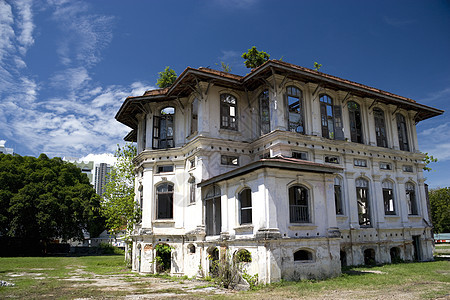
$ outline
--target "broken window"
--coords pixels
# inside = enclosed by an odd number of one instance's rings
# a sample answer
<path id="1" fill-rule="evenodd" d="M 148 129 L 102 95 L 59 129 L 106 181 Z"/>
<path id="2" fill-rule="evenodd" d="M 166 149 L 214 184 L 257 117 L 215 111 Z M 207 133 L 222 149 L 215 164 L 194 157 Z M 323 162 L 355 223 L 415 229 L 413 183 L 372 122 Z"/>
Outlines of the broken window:
<path id="1" fill-rule="evenodd" d="M 289 207 L 290 223 L 310 223 L 309 203 L 308 194 L 308 189 L 302 186 L 293 186 L 289 188 Z"/>
<path id="2" fill-rule="evenodd" d="M 303 152 L 293 151 L 292 154 L 292 158 L 300 159 L 303 160 L 307 160 L 308 156 L 309 155 L 305 152 Z"/>
<path id="3" fill-rule="evenodd" d="M 294 261 L 312 261 L 313 259 L 313 255 L 310 251 L 304 250 L 299 250 L 294 253 Z"/>
<path id="4" fill-rule="evenodd" d="M 409 146 L 407 134 L 407 128 L 405 118 L 402 114 L 398 113 L 397 112 L 396 118 L 397 122 L 399 145 L 400 150 L 407 151 L 409 151 Z"/>
<path id="5" fill-rule="evenodd" d="M 386 148 L 388 147 L 387 140 L 386 130 L 384 113 L 381 109 L 377 108 L 374 108 L 373 111 L 375 124 L 375 128 L 376 136 L 377 146 Z"/>
<path id="6" fill-rule="evenodd" d="M 393 193 L 393 185 L 391 181 L 386 180 L 382 182 L 382 187 L 384 206 L 385 214 L 388 215 L 395 215 L 395 207 Z"/>
<path id="7" fill-rule="evenodd" d="M 292 86 L 288 86 L 286 92 L 286 96 L 288 108 L 288 130 L 291 131 L 300 133 L 305 134 L 304 125 L 304 111 L 301 91 L 296 87 Z"/>
<path id="8" fill-rule="evenodd" d="M 227 165 L 238 166 L 239 164 L 239 157 L 237 156 L 221 155 L 221 164 L 223 165 Z"/>
<path id="9" fill-rule="evenodd" d="M 166 107 L 160 111 L 160 116 L 154 116 L 153 125 L 153 149 L 159 149 L 174 148 L 174 117 L 175 109 L 172 107 Z"/>
<path id="10" fill-rule="evenodd" d="M 359 225 L 363 227 L 371 227 L 372 225 L 370 215 L 370 209 L 368 195 L 369 188 L 368 187 L 368 181 L 362 178 L 358 178 L 356 181 L 357 205 L 358 203 L 358 215 Z"/>
<path id="11" fill-rule="evenodd" d="M 417 203 L 415 190 L 415 186 L 413 183 L 409 182 L 405 184 L 406 194 L 406 198 L 408 209 L 408 214 L 411 215 L 417 215 L 418 213 Z"/>
<path id="12" fill-rule="evenodd" d="M 359 143 L 363 143 L 362 128 L 361 113 L 359 104 L 353 101 L 349 101 L 351 102 L 348 102 L 348 108 L 350 123 L 350 127 L 351 141 L 354 142 Z"/>
<path id="13" fill-rule="evenodd" d="M 269 90 L 265 90 L 260 94 L 259 98 L 260 108 L 260 118 L 261 134 L 265 134 L 270 132 L 270 116 L 269 95 Z"/>
<path id="14" fill-rule="evenodd" d="M 325 156 L 325 163 L 328 163 L 339 164 L 339 158 L 336 156 Z"/>
<path id="15" fill-rule="evenodd" d="M 333 99 L 329 96 L 325 94 L 320 96 L 321 126 L 322 124 L 322 136 L 329 139 L 337 139 L 341 140 L 344 138 L 342 128 L 341 107 L 339 106 L 333 105 Z"/>
<path id="16" fill-rule="evenodd" d="M 240 219 L 240 224 L 251 224 L 252 222 L 252 207 L 251 190 L 248 188 L 246 188 L 240 192 L 238 196 L 239 201 Z"/>
<path id="17" fill-rule="evenodd" d="M 221 123 L 221 128 L 226 129 L 237 130 L 237 101 L 235 97 L 229 94 L 222 94 L 220 95 L 220 99 L 221 107 L 220 105 Z"/>
<path id="18" fill-rule="evenodd" d="M 205 210 L 206 235 L 210 236 L 213 235 L 219 235 L 221 231 L 221 191 L 219 187 L 214 184 L 208 191 L 204 200 Z"/>
<path id="19" fill-rule="evenodd" d="M 343 215 L 343 211 L 342 194 L 342 187 L 341 183 L 342 181 L 340 177 L 335 177 L 334 182 L 334 187 L 335 205 L 336 215 Z"/>
<path id="20" fill-rule="evenodd" d="M 173 217 L 173 189 L 174 185 L 171 183 L 166 182 L 157 186 L 157 190 L 156 195 L 157 201 L 156 206 L 157 204 L 157 219 L 172 219 Z"/>

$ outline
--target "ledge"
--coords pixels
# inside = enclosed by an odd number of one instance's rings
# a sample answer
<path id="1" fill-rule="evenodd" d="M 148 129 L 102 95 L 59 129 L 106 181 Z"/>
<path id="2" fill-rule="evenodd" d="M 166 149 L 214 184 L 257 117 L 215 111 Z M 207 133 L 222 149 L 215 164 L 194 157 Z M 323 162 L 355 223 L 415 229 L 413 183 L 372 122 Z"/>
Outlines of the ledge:
<path id="1" fill-rule="evenodd" d="M 175 223 L 176 222 L 172 219 L 168 219 L 170 220 L 156 220 L 152 221 L 152 225 L 155 227 L 160 227 L 158 228 L 165 227 L 174 227 Z"/>
<path id="2" fill-rule="evenodd" d="M 308 230 L 317 229 L 318 226 L 316 225 L 305 223 L 307 224 L 292 224 L 287 227 L 291 230 Z"/>
<path id="3" fill-rule="evenodd" d="M 235 230 L 236 233 L 253 233 L 254 226 L 252 225 L 243 225 L 239 226 L 232 229 Z"/>

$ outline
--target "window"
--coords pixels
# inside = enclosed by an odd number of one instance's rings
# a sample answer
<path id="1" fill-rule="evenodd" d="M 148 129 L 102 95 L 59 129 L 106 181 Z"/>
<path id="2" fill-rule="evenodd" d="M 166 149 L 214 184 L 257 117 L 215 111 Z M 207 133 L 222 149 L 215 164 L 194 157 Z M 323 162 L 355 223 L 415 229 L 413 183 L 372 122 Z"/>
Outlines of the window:
<path id="1" fill-rule="evenodd" d="M 363 143 L 362 130 L 362 123 L 361 118 L 360 105 L 353 101 L 348 102 L 348 108 L 350 121 L 350 125 L 351 141 L 354 142 L 359 143 Z"/>
<path id="2" fill-rule="evenodd" d="M 293 151 L 292 154 L 292 158 L 300 159 L 303 160 L 307 160 L 308 155 L 307 154 L 306 152 L 301 152 Z"/>
<path id="3" fill-rule="evenodd" d="M 289 207 L 290 223 L 309 223 L 310 221 L 309 210 L 309 206 L 308 191 L 305 187 L 301 186 L 294 186 L 289 188 Z"/>
<path id="4" fill-rule="evenodd" d="M 328 163 L 339 164 L 339 158 L 336 156 L 325 156 L 325 163 Z"/>
<path id="5" fill-rule="evenodd" d="M 326 138 L 343 140 L 344 139 L 342 127 L 341 106 L 333 106 L 333 99 L 325 94 L 320 96 L 321 126 L 322 124 L 322 136 Z"/>
<path id="6" fill-rule="evenodd" d="M 238 196 L 239 203 L 240 217 L 240 224 L 251 224 L 252 222 L 252 207 L 251 190 L 248 188 L 246 188 L 240 192 Z"/>
<path id="7" fill-rule="evenodd" d="M 363 159 L 354 159 L 354 166 L 363 167 L 367 167 L 367 160 Z"/>
<path id="8" fill-rule="evenodd" d="M 335 177 L 334 182 L 334 189 L 335 203 L 336 215 L 343 215 L 343 210 L 342 195 L 342 191 L 341 178 L 337 177 Z"/>
<path id="9" fill-rule="evenodd" d="M 413 172 L 413 167 L 410 165 L 403 165 L 403 166 L 402 168 L 404 172 Z"/>
<path id="10" fill-rule="evenodd" d="M 188 251 L 188 253 L 193 254 L 196 252 L 196 249 L 195 245 L 191 244 L 190 243 L 187 247 Z"/>
<path id="11" fill-rule="evenodd" d="M 174 148 L 174 115 L 175 109 L 172 107 L 166 107 L 160 111 L 160 116 L 154 116 L 153 125 L 153 149 L 159 149 Z"/>
<path id="12" fill-rule="evenodd" d="M 190 133 L 193 134 L 197 132 L 198 130 L 198 102 L 199 102 L 197 98 L 195 98 L 191 104 L 191 129 Z"/>
<path id="13" fill-rule="evenodd" d="M 227 165 L 238 166 L 239 164 L 239 160 L 238 156 L 235 156 L 221 155 L 221 164 L 223 165 Z"/>
<path id="14" fill-rule="evenodd" d="M 389 163 L 384 162 L 380 162 L 379 167 L 380 169 L 385 170 L 392 170 L 391 164 Z"/>
<path id="15" fill-rule="evenodd" d="M 396 116 L 397 124 L 398 131 L 399 145 L 400 150 L 407 151 L 409 151 L 409 145 L 408 141 L 407 132 L 406 122 L 404 117 L 402 114 L 398 113 Z"/>
<path id="16" fill-rule="evenodd" d="M 306 250 L 299 250 L 294 253 L 294 261 L 311 261 L 313 260 L 313 256 L 311 252 Z"/>
<path id="17" fill-rule="evenodd" d="M 189 168 L 191 169 L 195 167 L 196 166 L 195 162 L 195 158 L 194 158 L 190 160 L 189 161 Z"/>
<path id="18" fill-rule="evenodd" d="M 213 235 L 219 235 L 221 231 L 221 191 L 219 187 L 214 185 L 208 191 L 206 195 L 204 203 L 205 207 L 205 215 L 206 231 L 206 235 L 210 236 Z"/>
<path id="19" fill-rule="evenodd" d="M 415 190 L 415 186 L 413 183 L 409 182 L 405 184 L 406 194 L 406 198 L 408 209 L 408 214 L 411 215 L 417 215 L 418 213 L 417 203 Z"/>
<path id="20" fill-rule="evenodd" d="M 383 181 L 382 186 L 383 197 L 384 205 L 384 210 L 386 215 L 395 215 L 395 207 L 393 195 L 393 185 L 391 181 L 385 180 L 387 181 Z"/>
<path id="21" fill-rule="evenodd" d="M 370 227 L 372 226 L 371 222 L 370 213 L 368 194 L 369 189 L 368 188 L 368 181 L 362 178 L 358 178 L 356 181 L 356 189 L 357 197 L 358 213 L 359 225 L 362 227 Z"/>
<path id="22" fill-rule="evenodd" d="M 261 134 L 265 134 L 270 132 L 270 116 L 269 95 L 269 90 L 265 90 L 260 94 L 259 98 L 260 110 L 260 118 Z"/>
<path id="23" fill-rule="evenodd" d="M 195 198 L 196 190 L 196 181 L 194 176 L 191 176 L 188 181 L 189 185 L 189 189 L 190 201 L 188 202 L 193 203 L 195 203 L 196 196 Z"/>
<path id="24" fill-rule="evenodd" d="M 157 201 L 157 219 L 172 219 L 173 217 L 173 184 L 171 183 L 163 183 L 159 185 L 158 184 L 157 189 L 156 195 Z"/>
<path id="25" fill-rule="evenodd" d="M 157 169 L 157 174 L 162 173 L 166 173 L 173 172 L 174 168 L 173 170 L 173 165 L 165 165 L 161 166 L 158 166 Z"/>
<path id="26" fill-rule="evenodd" d="M 251 253 L 247 250 L 245 249 L 241 249 L 237 251 L 234 256 L 234 261 L 238 263 L 244 262 L 248 263 L 252 261 Z"/>
<path id="27" fill-rule="evenodd" d="M 287 89 L 286 94 L 288 109 L 288 130 L 293 132 L 304 133 L 303 106 L 302 96 L 301 91 L 297 88 L 293 86 L 289 86 Z"/>
<path id="28" fill-rule="evenodd" d="M 222 94 L 220 95 L 220 99 L 221 107 L 220 105 L 221 123 L 221 128 L 226 129 L 237 130 L 237 101 L 235 97 L 229 94 Z"/>
<path id="29" fill-rule="evenodd" d="M 146 114 L 142 121 L 142 149 L 145 150 L 146 148 L 147 131 L 147 117 Z"/>
<path id="30" fill-rule="evenodd" d="M 386 148 L 388 147 L 387 140 L 386 130 L 384 113 L 381 109 L 377 108 L 374 108 L 373 110 L 375 125 L 376 136 L 377 146 Z"/>

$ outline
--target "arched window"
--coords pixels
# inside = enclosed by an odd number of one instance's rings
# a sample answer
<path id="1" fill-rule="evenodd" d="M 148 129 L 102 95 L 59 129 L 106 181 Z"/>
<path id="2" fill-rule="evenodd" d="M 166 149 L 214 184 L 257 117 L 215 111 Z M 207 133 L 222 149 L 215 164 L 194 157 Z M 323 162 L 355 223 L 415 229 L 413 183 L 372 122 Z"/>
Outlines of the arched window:
<path id="1" fill-rule="evenodd" d="M 304 110 L 301 91 L 296 87 L 292 86 L 288 86 L 286 91 L 286 95 L 288 108 L 288 127 L 289 131 L 297 132 L 303 134 L 305 133 L 304 128 Z"/>
<path id="2" fill-rule="evenodd" d="M 340 177 L 335 177 L 334 182 L 334 187 L 335 203 L 336 215 L 343 215 L 344 211 L 343 213 L 342 193 L 342 181 Z"/>
<path id="3" fill-rule="evenodd" d="M 350 127 L 351 141 L 354 142 L 359 143 L 363 143 L 362 130 L 362 125 L 361 116 L 360 105 L 354 101 L 350 101 L 349 103 L 348 101 L 348 108 L 350 123 Z"/>
<path id="4" fill-rule="evenodd" d="M 153 125 L 153 149 L 159 149 L 174 148 L 174 121 L 175 107 L 166 107 L 160 111 L 160 116 L 154 116 Z"/>
<path id="5" fill-rule="evenodd" d="M 165 182 L 157 186 L 156 194 L 157 206 L 157 219 L 172 219 L 173 217 L 173 189 L 174 185 L 171 183 Z"/>
<path id="6" fill-rule="evenodd" d="M 370 227 L 373 225 L 371 224 L 370 209 L 368 195 L 369 189 L 368 185 L 368 181 L 362 178 L 358 178 L 356 181 L 357 205 L 358 203 L 358 213 L 359 225 L 363 227 Z"/>
<path id="7" fill-rule="evenodd" d="M 261 134 L 265 134 L 270 132 L 270 115 L 269 96 L 269 92 L 268 90 L 264 90 L 259 96 L 260 112 L 260 118 Z"/>
<path id="8" fill-rule="evenodd" d="M 193 244 L 189 244 L 187 247 L 188 251 L 188 253 L 193 254 L 196 252 L 196 248 Z"/>
<path id="9" fill-rule="evenodd" d="M 240 192 L 238 196 L 239 203 L 240 217 L 240 224 L 251 224 L 252 222 L 252 207 L 251 190 L 248 188 L 246 188 Z"/>
<path id="10" fill-rule="evenodd" d="M 290 223 L 310 223 L 309 200 L 308 189 L 302 186 L 293 186 L 289 188 L 289 207 Z"/>
<path id="11" fill-rule="evenodd" d="M 400 150 L 407 151 L 409 151 L 409 146 L 407 133 L 407 129 L 405 117 L 401 114 L 399 112 L 396 116 L 398 132 L 399 144 Z"/>
<path id="12" fill-rule="evenodd" d="M 312 261 L 313 259 L 313 255 L 310 251 L 304 250 L 299 250 L 294 253 L 294 261 Z"/>
<path id="13" fill-rule="evenodd" d="M 342 126 L 341 107 L 333 104 L 333 100 L 329 95 L 324 94 L 320 96 L 321 125 L 322 127 L 322 136 L 326 138 L 333 139 L 337 139 L 341 140 L 345 137 L 343 135 Z"/>
<path id="14" fill-rule="evenodd" d="M 220 128 L 226 129 L 237 130 L 237 101 L 235 97 L 233 95 L 224 93 L 226 94 L 220 94 L 220 104 L 221 124 Z"/>
<path id="15" fill-rule="evenodd" d="M 204 200 L 205 210 L 206 235 L 210 236 L 213 235 L 219 235 L 221 231 L 221 191 L 219 187 L 214 184 L 208 191 Z"/>
<path id="16" fill-rule="evenodd" d="M 393 194 L 393 185 L 391 181 L 387 180 L 386 180 L 382 182 L 382 187 L 384 206 L 385 214 L 388 215 L 395 215 L 395 206 Z"/>
<path id="17" fill-rule="evenodd" d="M 377 108 L 374 108 L 373 110 L 375 125 L 376 136 L 377 146 L 386 148 L 388 147 L 387 140 L 386 130 L 384 113 L 381 109 Z"/>
<path id="18" fill-rule="evenodd" d="M 192 101 L 191 106 L 191 134 L 193 134 L 197 132 L 198 130 L 198 104 L 199 102 L 197 98 L 196 98 Z"/>
<path id="19" fill-rule="evenodd" d="M 189 185 L 189 189 L 190 201 L 188 202 L 192 203 L 195 203 L 196 185 L 196 181 L 194 176 L 191 176 L 188 181 Z"/>
<path id="20" fill-rule="evenodd" d="M 406 198 L 408 209 L 408 214 L 411 215 L 416 215 L 418 214 L 417 201 L 416 197 L 415 186 L 413 183 L 409 182 L 405 184 L 406 194 Z"/>
<path id="21" fill-rule="evenodd" d="M 234 258 L 235 262 L 239 263 L 240 262 L 251 262 L 252 260 L 251 254 L 248 250 L 244 249 L 240 249 L 235 253 Z"/>

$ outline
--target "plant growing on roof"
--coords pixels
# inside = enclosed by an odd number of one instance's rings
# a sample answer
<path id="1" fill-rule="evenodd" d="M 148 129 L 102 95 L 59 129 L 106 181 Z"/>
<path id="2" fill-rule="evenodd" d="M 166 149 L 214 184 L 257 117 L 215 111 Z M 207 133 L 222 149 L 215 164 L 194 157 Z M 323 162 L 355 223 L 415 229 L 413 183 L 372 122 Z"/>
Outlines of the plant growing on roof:
<path id="1" fill-rule="evenodd" d="M 319 70 L 322 66 L 323 65 L 316 62 L 314 62 L 314 69 L 315 71 L 319 71 Z"/>
<path id="2" fill-rule="evenodd" d="M 159 86 L 157 87 L 164 88 L 169 87 L 174 83 L 177 78 L 177 75 L 175 71 L 168 66 L 167 65 L 165 69 L 163 72 L 159 72 L 159 77 L 156 83 Z"/>
<path id="3" fill-rule="evenodd" d="M 246 59 L 245 60 L 245 64 L 247 68 L 255 68 L 263 64 L 268 60 L 269 60 L 270 55 L 267 53 L 263 51 L 258 51 L 254 45 L 252 48 L 248 49 L 248 52 L 242 54 L 242 58 Z"/>

